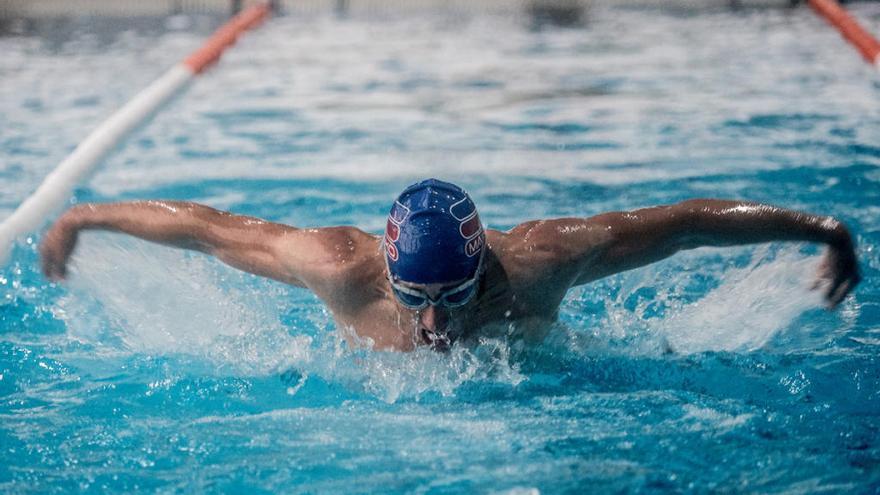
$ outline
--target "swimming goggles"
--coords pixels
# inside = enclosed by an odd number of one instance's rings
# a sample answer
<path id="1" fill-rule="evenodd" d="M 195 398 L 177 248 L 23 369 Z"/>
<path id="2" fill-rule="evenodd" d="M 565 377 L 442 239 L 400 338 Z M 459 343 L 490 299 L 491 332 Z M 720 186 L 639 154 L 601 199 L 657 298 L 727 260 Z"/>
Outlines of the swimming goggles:
<path id="1" fill-rule="evenodd" d="M 477 274 L 472 278 L 456 286 L 442 292 L 433 298 L 424 291 L 401 285 L 389 275 L 388 279 L 392 287 L 392 291 L 400 304 L 409 309 L 416 310 L 420 310 L 425 308 L 429 305 L 441 306 L 449 308 L 453 308 L 462 306 L 468 303 L 473 298 L 477 291 L 477 283 L 479 276 L 479 269 Z"/>
<path id="2" fill-rule="evenodd" d="M 385 256 L 387 278 L 392 288 L 392 292 L 399 303 L 408 309 L 417 310 L 423 309 L 430 305 L 454 308 L 462 306 L 471 301 L 477 292 L 479 279 L 483 271 L 486 248 L 481 250 L 477 268 L 473 277 L 456 286 L 443 291 L 433 298 L 424 291 L 403 285 L 391 275 L 391 271 Z"/>

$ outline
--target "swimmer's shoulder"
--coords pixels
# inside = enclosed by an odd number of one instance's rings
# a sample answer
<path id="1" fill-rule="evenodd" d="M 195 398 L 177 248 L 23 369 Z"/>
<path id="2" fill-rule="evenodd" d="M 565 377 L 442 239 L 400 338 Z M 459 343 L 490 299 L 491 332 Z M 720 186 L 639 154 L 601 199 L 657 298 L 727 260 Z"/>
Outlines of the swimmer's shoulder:
<path id="1" fill-rule="evenodd" d="M 289 264 L 293 265 L 307 287 L 317 292 L 322 288 L 335 291 L 341 285 L 349 285 L 353 283 L 363 283 L 366 277 L 373 276 L 377 268 L 381 268 L 380 245 L 379 237 L 350 226 L 311 228 L 297 229 L 291 232 L 282 249 Z"/>
<path id="2" fill-rule="evenodd" d="M 308 263 L 328 269 L 344 269 L 350 266 L 356 266 L 366 263 L 374 262 L 378 257 L 380 246 L 380 240 L 378 236 L 367 233 L 355 227 L 349 226 L 337 226 L 320 228 L 298 229 L 293 235 L 294 239 L 289 243 L 291 250 L 290 254 L 300 256 L 306 259 Z M 293 250 L 301 251 L 294 254 Z"/>
<path id="3" fill-rule="evenodd" d="M 562 261 L 581 255 L 586 251 L 603 246 L 607 239 L 600 226 L 593 223 L 590 218 L 555 218 L 557 219 L 537 220 L 524 222 L 507 231 L 487 230 L 487 241 L 491 248 L 500 258 L 523 261 L 530 264 Z"/>
<path id="4" fill-rule="evenodd" d="M 567 268 L 575 271 L 577 262 L 589 256 L 591 252 L 603 249 L 607 241 L 607 237 L 600 225 L 595 224 L 588 218 L 557 218 L 553 219 L 528 221 L 518 225 L 507 231 L 487 230 L 487 241 L 493 254 L 512 280 L 523 279 L 524 283 L 534 279 L 564 276 Z"/>
<path id="5" fill-rule="evenodd" d="M 487 230 L 487 242 L 489 253 L 485 261 L 487 270 L 500 269 L 503 273 L 503 279 L 514 288 L 521 286 L 530 286 L 532 279 L 542 271 L 542 267 L 547 264 L 549 250 L 553 247 L 537 239 L 532 238 L 533 231 L 531 230 L 538 222 L 527 222 L 507 231 Z"/>

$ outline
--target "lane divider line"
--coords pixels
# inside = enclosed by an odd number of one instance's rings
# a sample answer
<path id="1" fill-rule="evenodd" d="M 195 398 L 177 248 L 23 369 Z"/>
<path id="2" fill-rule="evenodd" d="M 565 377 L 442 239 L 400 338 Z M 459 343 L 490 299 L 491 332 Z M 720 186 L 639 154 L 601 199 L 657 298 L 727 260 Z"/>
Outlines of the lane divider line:
<path id="1" fill-rule="evenodd" d="M 865 60 L 880 69 L 880 42 L 861 26 L 855 18 L 835 0 L 809 0 L 809 4 L 813 10 L 823 17 L 839 31 L 841 35 L 857 49 Z"/>
<path id="2" fill-rule="evenodd" d="M 77 184 L 88 174 L 128 135 L 147 120 L 174 95 L 187 86 L 192 79 L 218 60 L 225 49 L 232 45 L 241 34 L 257 25 L 269 15 L 271 9 L 268 2 L 251 7 L 239 13 L 218 29 L 201 47 L 149 85 L 97 127 L 51 172 L 47 175 L 34 193 L 25 199 L 13 213 L 0 224 L 0 267 L 6 264 L 14 242 L 21 236 L 39 229 L 48 218 L 68 200 Z"/>

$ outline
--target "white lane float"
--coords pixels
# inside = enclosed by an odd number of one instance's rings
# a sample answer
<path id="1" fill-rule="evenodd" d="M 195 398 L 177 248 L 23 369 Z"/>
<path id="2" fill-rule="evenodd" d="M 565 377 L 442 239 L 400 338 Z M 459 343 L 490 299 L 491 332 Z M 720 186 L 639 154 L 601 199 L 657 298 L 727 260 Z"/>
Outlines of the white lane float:
<path id="1" fill-rule="evenodd" d="M 89 134 L 43 181 L 33 194 L 26 198 L 12 214 L 0 224 L 0 266 L 6 264 L 13 245 L 19 237 L 39 229 L 51 215 L 61 208 L 71 195 L 77 184 L 85 177 L 124 139 L 136 128 L 141 125 L 174 95 L 186 87 L 191 80 L 220 58 L 225 49 L 232 45 L 241 34 L 262 22 L 271 12 L 270 3 L 262 3 L 243 10 L 215 31 L 202 46 L 139 93 Z"/>

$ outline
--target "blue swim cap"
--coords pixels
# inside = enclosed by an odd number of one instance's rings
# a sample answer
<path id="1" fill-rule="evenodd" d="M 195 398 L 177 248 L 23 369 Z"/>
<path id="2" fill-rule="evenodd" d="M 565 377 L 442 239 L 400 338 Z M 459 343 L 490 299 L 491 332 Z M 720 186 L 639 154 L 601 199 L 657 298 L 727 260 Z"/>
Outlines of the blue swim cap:
<path id="1" fill-rule="evenodd" d="M 391 275 L 394 279 L 419 284 L 449 283 L 473 277 L 476 273 L 485 243 L 485 233 L 473 202 L 465 191 L 453 184 L 434 179 L 428 179 L 406 188 L 396 200 L 392 207 L 387 221 L 384 242 L 385 253 Z"/>

